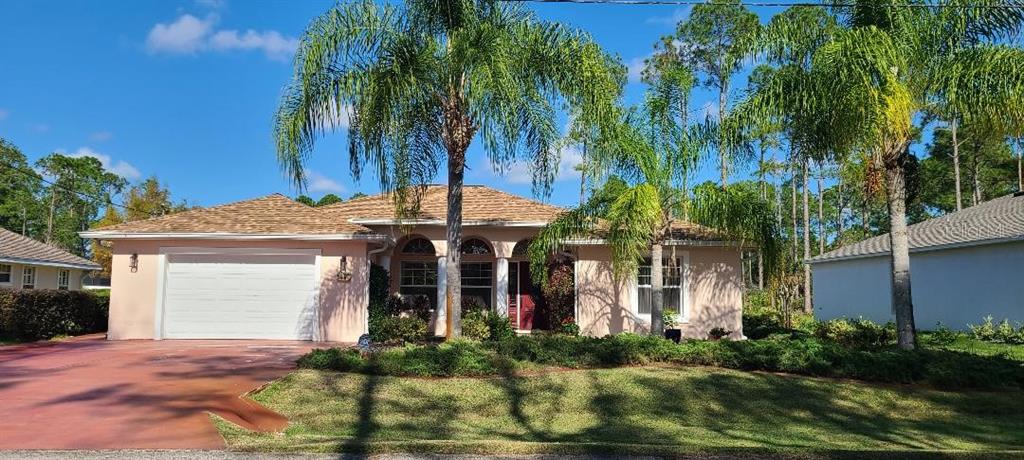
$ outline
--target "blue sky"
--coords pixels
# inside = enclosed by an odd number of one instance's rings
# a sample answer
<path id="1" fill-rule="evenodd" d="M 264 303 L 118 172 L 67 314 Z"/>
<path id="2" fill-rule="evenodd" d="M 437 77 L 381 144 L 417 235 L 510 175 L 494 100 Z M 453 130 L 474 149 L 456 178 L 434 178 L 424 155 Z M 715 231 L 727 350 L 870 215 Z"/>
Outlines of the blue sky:
<path id="1" fill-rule="evenodd" d="M 199 205 L 211 205 L 279 192 L 294 196 L 297 192 L 283 176 L 275 160 L 271 134 L 271 121 L 281 90 L 291 76 L 290 54 L 307 23 L 334 3 L 322 0 L 278 1 L 184 0 L 178 2 L 147 0 L 117 1 L 27 1 L 0 0 L 0 64 L 0 135 L 19 146 L 32 161 L 53 151 L 98 157 L 112 170 L 133 182 L 154 174 L 169 186 L 175 198 Z M 676 22 L 687 14 L 687 8 L 668 6 L 537 4 L 531 6 L 544 18 L 586 29 L 608 50 L 636 70 L 658 37 L 673 32 Z M 315 198 L 331 192 L 346 197 L 357 191 L 372 193 L 378 189 L 372 176 L 355 183 L 349 173 L 343 132 L 321 140 L 309 164 L 312 177 L 309 194 Z M 528 169 L 520 164 L 503 177 L 491 171 L 478 147 L 471 148 L 467 183 L 483 183 L 530 197 Z M 567 156 L 550 202 L 570 205 L 578 201 L 578 175 L 571 171 L 573 157 Z M 700 118 L 713 98 L 707 90 L 697 89 L 690 109 Z M 631 79 L 626 96 L 632 103 L 642 94 L 643 85 Z M 698 175 L 700 180 L 718 177 L 710 167 Z M 778 9 L 758 10 L 763 20 Z"/>

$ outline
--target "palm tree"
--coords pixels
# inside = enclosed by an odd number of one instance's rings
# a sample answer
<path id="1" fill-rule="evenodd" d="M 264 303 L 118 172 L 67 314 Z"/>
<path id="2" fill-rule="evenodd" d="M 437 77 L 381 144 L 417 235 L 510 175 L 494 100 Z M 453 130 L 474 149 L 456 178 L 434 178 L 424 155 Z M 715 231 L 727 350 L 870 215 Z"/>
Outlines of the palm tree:
<path id="1" fill-rule="evenodd" d="M 1024 8 L 1012 1 L 1014 8 L 991 8 L 993 2 L 973 0 L 946 0 L 928 9 L 911 5 L 896 6 L 874 0 L 862 0 L 840 10 L 847 26 L 815 52 L 810 73 L 797 80 L 780 73 L 775 81 L 762 86 L 763 92 L 751 99 L 751 104 L 768 110 L 764 113 L 781 113 L 798 107 L 815 118 L 813 142 L 824 152 L 844 152 L 859 148 L 869 152 L 883 174 L 887 192 L 892 266 L 892 302 L 896 318 L 900 347 L 911 350 L 916 344 L 906 220 L 906 170 L 915 133 L 914 122 L 936 101 L 943 101 L 956 113 L 966 118 L 981 117 L 1018 125 L 1024 117 L 1021 101 L 1024 96 L 1024 51 L 1002 42 L 1017 33 L 1024 22 Z"/>
<path id="2" fill-rule="evenodd" d="M 314 20 L 303 35 L 294 62 L 295 74 L 280 103 L 274 126 L 279 164 L 301 189 L 306 181 L 305 164 L 319 135 L 347 128 L 351 169 L 356 179 L 367 166 L 376 173 L 382 189 L 394 192 L 398 218 L 415 215 L 423 185 L 431 181 L 444 164 L 448 175 L 446 264 L 448 336 L 461 335 L 460 245 L 462 234 L 462 192 L 468 147 L 478 138 L 494 168 L 502 171 L 512 162 L 529 158 L 534 171 L 534 194 L 547 196 L 557 169 L 557 115 L 564 102 L 577 122 L 602 129 L 605 120 L 617 120 L 615 108 L 625 76 L 622 64 L 608 56 L 588 35 L 556 23 L 541 21 L 523 5 L 494 0 L 408 1 L 400 5 L 380 5 L 368 0 L 339 4 Z"/>
<path id="3" fill-rule="evenodd" d="M 765 255 L 767 270 L 774 270 L 778 251 L 776 219 L 772 209 L 755 191 L 748 193 L 736 187 L 724 190 L 711 184 L 698 187 L 693 201 L 687 200 L 685 191 L 678 187 L 681 177 L 695 165 L 701 153 L 697 140 L 707 140 L 710 135 L 702 128 L 691 128 L 684 138 L 688 142 L 677 148 L 669 148 L 673 143 L 665 124 L 675 124 L 671 119 L 662 116 L 665 100 L 651 94 L 642 109 L 635 109 L 626 115 L 614 138 L 593 149 L 591 177 L 604 177 L 603 183 L 584 204 L 563 214 L 541 230 L 530 246 L 532 272 L 543 279 L 546 260 L 567 240 L 601 234 L 611 249 L 613 271 L 620 277 L 635 276 L 639 265 L 649 256 L 651 261 L 651 335 L 661 336 L 664 332 L 663 313 L 664 300 L 662 262 L 665 242 L 672 239 L 686 222 L 679 217 L 685 207 L 694 220 L 742 241 L 759 243 Z"/>

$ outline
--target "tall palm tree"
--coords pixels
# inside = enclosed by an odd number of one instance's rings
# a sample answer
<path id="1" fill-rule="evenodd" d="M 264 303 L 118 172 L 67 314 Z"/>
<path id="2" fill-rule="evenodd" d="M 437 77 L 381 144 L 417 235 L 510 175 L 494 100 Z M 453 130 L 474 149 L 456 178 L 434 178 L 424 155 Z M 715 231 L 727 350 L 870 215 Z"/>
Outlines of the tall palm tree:
<path id="1" fill-rule="evenodd" d="M 815 52 L 810 73 L 797 80 L 781 72 L 773 83 L 763 85 L 761 94 L 751 99 L 752 105 L 775 111 L 798 108 L 814 117 L 814 142 L 825 152 L 844 152 L 854 149 L 866 150 L 884 173 L 890 227 L 892 295 L 900 346 L 908 350 L 916 346 L 906 219 L 906 170 L 915 133 L 914 123 L 934 102 L 945 101 L 953 112 L 965 117 L 984 117 L 1015 125 L 1024 119 L 1024 50 L 1005 43 L 1019 32 L 1024 21 L 1024 9 L 1018 1 L 944 0 L 930 7 L 891 4 L 875 0 L 861 0 L 839 10 L 847 26 Z"/>
<path id="2" fill-rule="evenodd" d="M 520 4 L 490 0 L 409 0 L 399 5 L 380 5 L 368 0 L 339 4 L 314 20 L 303 35 L 294 62 L 295 74 L 280 103 L 275 122 L 277 153 L 282 168 L 301 189 L 306 179 L 305 164 L 319 135 L 347 128 L 351 170 L 357 179 L 366 166 L 375 171 L 383 190 L 394 190 L 398 218 L 416 214 L 422 185 L 430 182 L 444 165 L 448 176 L 446 265 L 448 336 L 461 335 L 460 245 L 462 234 L 462 195 L 467 149 L 478 138 L 492 165 L 502 171 L 513 161 L 528 158 L 534 169 L 534 194 L 548 195 L 557 167 L 557 115 L 563 104 L 569 107 L 576 121 L 602 129 L 605 120 L 617 120 L 615 108 L 625 77 L 622 64 L 607 55 L 590 36 L 557 23 L 544 22 Z"/>
<path id="3" fill-rule="evenodd" d="M 663 310 L 664 301 L 662 262 L 665 242 L 672 239 L 685 221 L 679 217 L 685 207 L 693 220 L 740 240 L 759 244 L 765 255 L 767 270 L 774 269 L 778 256 L 778 232 L 774 212 L 766 200 L 761 200 L 756 190 L 749 193 L 739 188 L 722 189 L 709 183 L 698 188 L 692 202 L 678 186 L 681 176 L 694 167 L 701 154 L 700 146 L 716 133 L 699 127 L 690 129 L 684 137 L 687 143 L 678 148 L 668 148 L 674 142 L 664 124 L 675 122 L 658 115 L 663 113 L 665 100 L 653 95 L 648 97 L 643 108 L 634 110 L 625 116 L 615 137 L 592 151 L 592 177 L 603 177 L 603 183 L 584 204 L 563 214 L 540 231 L 529 250 L 533 272 L 542 278 L 546 261 L 566 240 L 602 234 L 610 247 L 613 271 L 620 277 L 635 276 L 639 265 L 648 256 L 651 261 L 651 334 L 659 336 L 664 333 Z"/>

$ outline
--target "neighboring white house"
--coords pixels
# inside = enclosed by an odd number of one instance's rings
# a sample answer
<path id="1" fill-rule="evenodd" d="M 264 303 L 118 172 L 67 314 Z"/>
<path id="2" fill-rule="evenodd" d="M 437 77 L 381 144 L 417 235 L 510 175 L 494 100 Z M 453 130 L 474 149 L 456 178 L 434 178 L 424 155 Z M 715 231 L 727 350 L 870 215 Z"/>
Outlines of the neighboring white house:
<path id="1" fill-rule="evenodd" d="M 939 322 L 949 327 L 962 329 L 981 322 L 988 314 L 997 320 L 1024 321 L 1024 194 L 1016 193 L 908 227 L 911 267 L 912 291 L 916 326 L 920 329 L 933 329 Z M 894 320 L 891 308 L 890 247 L 887 234 L 834 250 L 811 259 L 814 310 L 817 318 L 862 317 L 878 322 Z"/>
<path id="2" fill-rule="evenodd" d="M 22 235 L 0 228 L 0 288 L 17 289 L 51 289 L 78 290 L 82 288 L 82 279 L 85 273 L 102 268 L 98 264 L 75 255 L 61 249 Z"/>

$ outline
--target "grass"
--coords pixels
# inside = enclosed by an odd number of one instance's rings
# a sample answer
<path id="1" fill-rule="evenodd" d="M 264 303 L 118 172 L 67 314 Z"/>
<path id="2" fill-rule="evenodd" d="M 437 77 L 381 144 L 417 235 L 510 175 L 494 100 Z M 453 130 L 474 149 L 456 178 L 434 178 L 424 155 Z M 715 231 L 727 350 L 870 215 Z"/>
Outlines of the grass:
<path id="1" fill-rule="evenodd" d="M 624 368 L 542 372 L 524 376 L 434 379 L 378 376 L 308 370 L 292 373 L 253 396 L 257 401 L 287 416 L 292 422 L 283 435 L 248 432 L 221 420 L 217 422 L 230 448 L 245 451 L 500 453 L 551 453 L 751 455 L 820 458 L 855 458 L 869 453 L 901 458 L 938 457 L 1018 457 L 1024 453 L 1024 400 L 1019 392 L 944 392 L 916 386 L 882 386 L 853 382 L 697 367 L 628 367 Z"/>
<path id="2" fill-rule="evenodd" d="M 942 346 L 933 345 L 928 342 L 933 332 L 927 331 L 925 332 L 919 332 L 919 340 L 923 347 L 929 349 L 945 349 L 963 352 L 981 356 L 1003 356 L 1012 360 L 1024 362 L 1024 345 L 1019 345 L 981 341 L 973 338 L 968 334 L 963 334 L 952 343 L 948 345 Z"/>

